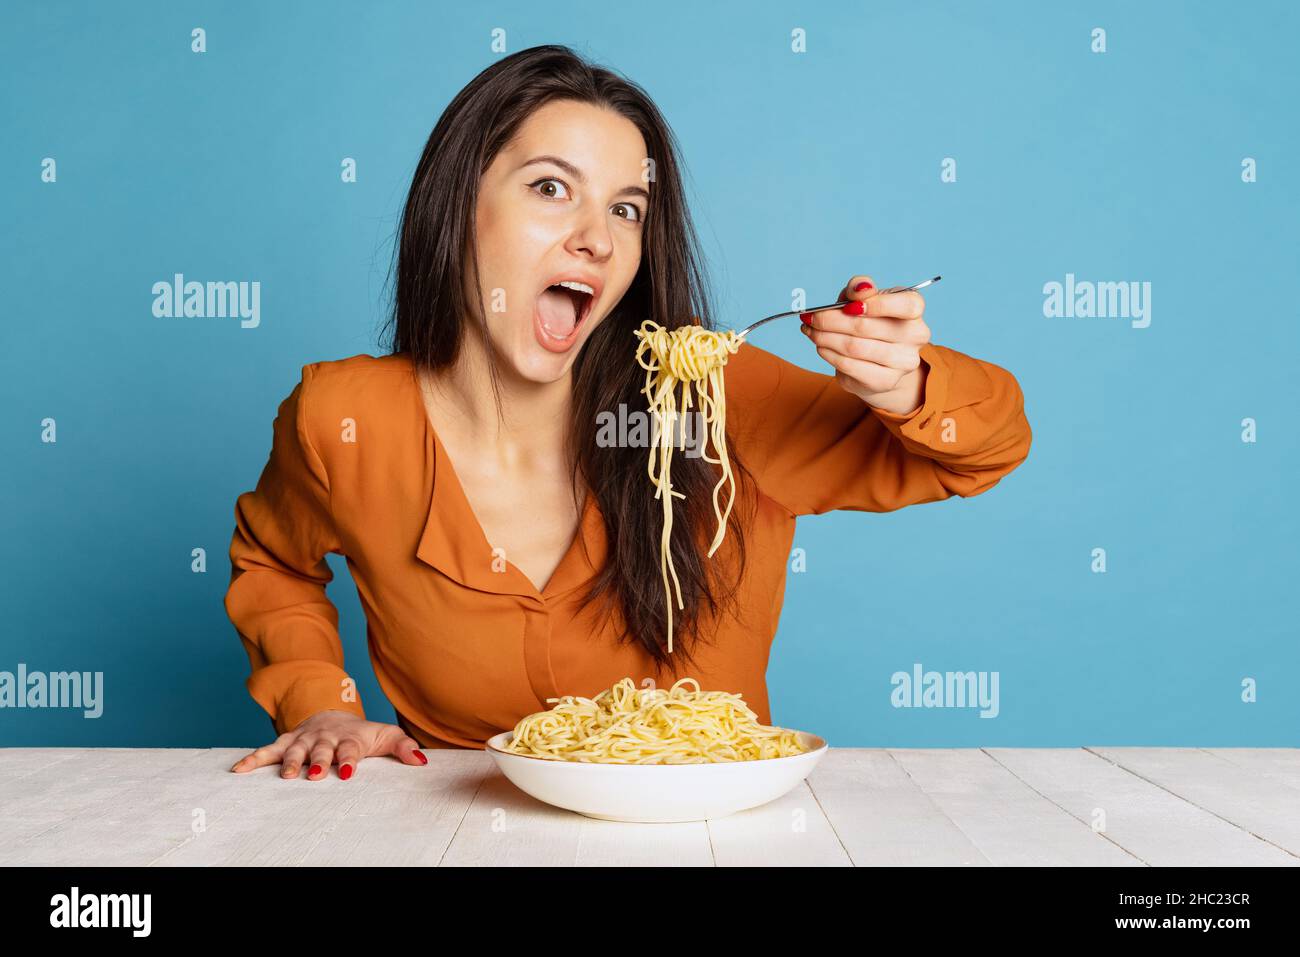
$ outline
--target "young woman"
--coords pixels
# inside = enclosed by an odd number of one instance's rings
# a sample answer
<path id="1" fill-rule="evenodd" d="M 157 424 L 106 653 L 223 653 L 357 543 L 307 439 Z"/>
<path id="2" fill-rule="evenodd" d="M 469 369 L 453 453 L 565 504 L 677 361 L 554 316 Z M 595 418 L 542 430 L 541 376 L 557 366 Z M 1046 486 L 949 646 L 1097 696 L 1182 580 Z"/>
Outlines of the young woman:
<path id="1" fill-rule="evenodd" d="M 721 549 L 706 557 L 718 521 L 711 496 L 718 468 L 697 454 L 673 457 L 674 516 L 671 552 L 685 607 L 675 611 L 671 655 L 659 554 L 664 511 L 649 475 L 646 441 L 601 442 L 597 416 L 608 411 L 628 422 L 647 409 L 634 333 L 647 318 L 663 326 L 714 325 L 670 129 L 642 89 L 562 48 L 548 45 L 512 54 L 483 72 L 458 94 L 436 124 L 416 169 L 400 227 L 391 352 L 309 364 L 277 413 L 271 455 L 255 490 L 238 497 L 227 608 L 251 661 L 250 691 L 280 736 L 234 765 L 237 772 L 279 762 L 283 776 L 319 780 L 336 764 L 343 779 L 367 756 L 391 755 L 410 765 L 426 761 L 416 748 L 475 747 L 562 694 L 594 695 L 626 676 L 666 684 L 690 675 L 705 689 L 735 692 L 769 725 L 765 670 L 782 603 L 796 516 L 842 509 L 879 511 L 986 491 L 1026 458 L 1032 439 L 1017 381 L 1005 369 L 931 343 L 920 293 L 881 293 L 868 276 L 854 276 L 840 295 L 856 300 L 843 310 L 806 316 L 804 331 L 830 369 L 819 375 L 746 343 L 725 369 L 728 447 L 740 490 Z M 365 609 L 371 662 L 399 725 L 369 721 L 344 667 L 335 608 L 326 597 L 328 551 L 345 555 Z"/>

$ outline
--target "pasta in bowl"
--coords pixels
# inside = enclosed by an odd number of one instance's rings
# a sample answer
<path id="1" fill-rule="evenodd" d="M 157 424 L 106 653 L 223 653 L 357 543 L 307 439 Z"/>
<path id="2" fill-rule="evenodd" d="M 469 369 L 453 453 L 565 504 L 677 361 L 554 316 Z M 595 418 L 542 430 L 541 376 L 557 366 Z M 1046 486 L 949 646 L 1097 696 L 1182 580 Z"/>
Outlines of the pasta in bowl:
<path id="1" fill-rule="evenodd" d="M 691 821 L 720 817 L 772 801 L 793 789 L 812 771 L 828 747 L 824 739 L 808 733 L 761 725 L 739 694 L 701 690 L 695 679 L 683 678 L 668 689 L 639 689 L 627 677 L 591 699 L 575 696 L 560 697 L 552 709 L 527 716 L 512 730 L 488 739 L 485 748 L 506 777 L 526 793 L 546 803 L 604 820 L 652 823 Z"/>

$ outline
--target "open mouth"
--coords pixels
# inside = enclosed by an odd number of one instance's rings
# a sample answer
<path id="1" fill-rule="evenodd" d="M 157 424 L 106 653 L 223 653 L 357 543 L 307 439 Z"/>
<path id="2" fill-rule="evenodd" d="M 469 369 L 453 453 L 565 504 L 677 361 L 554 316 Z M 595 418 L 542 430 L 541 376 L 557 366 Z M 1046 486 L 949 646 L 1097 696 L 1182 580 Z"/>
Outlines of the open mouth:
<path id="1" fill-rule="evenodd" d="M 538 313 L 543 333 L 554 339 L 560 341 L 569 339 L 574 335 L 589 312 L 596 293 L 593 287 L 582 282 L 566 280 L 547 287 L 538 297 Z"/>

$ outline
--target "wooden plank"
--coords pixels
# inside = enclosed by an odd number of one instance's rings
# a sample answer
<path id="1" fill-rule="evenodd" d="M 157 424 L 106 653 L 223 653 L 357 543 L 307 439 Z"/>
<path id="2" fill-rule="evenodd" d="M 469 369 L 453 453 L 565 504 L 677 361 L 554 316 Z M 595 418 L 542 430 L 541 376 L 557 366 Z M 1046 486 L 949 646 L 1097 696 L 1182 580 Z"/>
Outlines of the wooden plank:
<path id="1" fill-rule="evenodd" d="M 708 825 L 704 821 L 666 824 L 641 824 L 604 821 L 583 817 L 580 823 L 578 850 L 575 863 L 580 866 L 675 866 L 710 867 L 714 865 L 709 839 Z"/>
<path id="2" fill-rule="evenodd" d="M 147 826 L 159 793 L 168 781 L 191 781 L 190 766 L 204 751 L 192 749 L 95 749 L 81 749 L 77 759 L 52 763 L 23 778 L 18 789 L 6 790 L 0 810 L 0 830 L 5 840 L 5 865 L 136 865 L 148 862 L 140 834 Z"/>
<path id="3" fill-rule="evenodd" d="M 786 795 L 765 805 L 707 822 L 717 866 L 852 866 L 852 861 L 806 781 Z M 829 750 L 821 763 L 831 758 Z"/>
<path id="4" fill-rule="evenodd" d="M 1087 749 L 1015 749 L 987 748 L 987 753 L 1035 790 L 1090 827 L 1097 812 L 1104 812 L 1104 829 L 1098 832 L 1148 865 L 1159 866 L 1282 865 L 1294 862 L 1294 858 L 1222 819 L 1133 774 Z"/>
<path id="5" fill-rule="evenodd" d="M 205 810 L 205 828 L 186 834 L 186 839 L 152 860 L 155 865 L 433 865 L 441 857 L 477 787 L 482 770 L 479 753 L 430 750 L 428 767 L 406 766 L 392 758 L 366 758 L 349 781 L 342 781 L 333 767 L 328 777 L 318 781 L 280 778 L 278 764 L 237 775 L 227 770 L 240 757 L 239 749 L 214 749 L 189 787 L 166 800 L 175 811 L 199 802 Z"/>
<path id="6" fill-rule="evenodd" d="M 854 865 L 988 866 L 989 862 L 971 840 L 907 774 L 895 758 L 884 749 L 831 749 L 808 780 L 808 784 Z"/>
<path id="7" fill-rule="evenodd" d="M 890 749 L 890 753 L 925 794 L 981 852 L 995 866 L 1142 866 L 1142 862 L 1092 830 L 1090 826 L 1059 807 L 979 749 Z"/>
<path id="8" fill-rule="evenodd" d="M 301 862 L 306 865 L 346 866 L 357 865 L 436 866 L 445 853 L 490 768 L 486 756 L 476 750 L 433 749 L 428 767 L 406 766 L 395 760 L 360 769 L 350 783 L 358 780 L 362 771 L 374 772 L 365 795 L 316 844 Z"/>
<path id="9" fill-rule="evenodd" d="M 1098 748 L 1090 750 L 1148 781 L 1173 793 L 1204 810 L 1234 824 L 1258 838 L 1290 854 L 1300 866 L 1300 791 L 1283 780 L 1263 775 L 1203 749 L 1189 748 Z"/>
<path id="10" fill-rule="evenodd" d="M 523 793 L 493 766 L 486 775 L 441 861 L 439 866 L 520 866 L 543 865 L 570 866 L 576 862 L 581 816 L 539 802 Z"/>
<path id="11" fill-rule="evenodd" d="M 440 865 L 445 866 L 587 866 L 595 865 L 648 866 L 684 865 L 707 866 L 712 863 L 707 828 L 700 822 L 648 825 L 601 821 L 547 805 L 523 793 L 493 766 L 485 779 Z"/>
<path id="12" fill-rule="evenodd" d="M 1204 750 L 1208 753 L 1228 761 L 1242 768 L 1282 782 L 1295 789 L 1300 789 L 1300 748 L 1209 748 Z"/>
<path id="13" fill-rule="evenodd" d="M 27 799 L 27 793 L 35 776 L 44 772 L 54 773 L 54 767 L 85 755 L 85 748 L 8 748 L 0 750 L 0 865 L 10 864 L 10 849 L 20 841 L 51 828 L 71 813 L 66 809 Z"/>
<path id="14" fill-rule="evenodd" d="M 598 821 L 538 803 L 510 784 L 480 751 L 432 750 L 428 768 L 407 767 L 389 759 L 367 759 L 352 780 L 283 780 L 276 765 L 238 776 L 228 769 L 247 749 L 68 749 L 0 749 L 0 858 L 6 864 L 101 865 L 326 864 L 756 865 L 931 864 L 1300 864 L 1300 752 L 1295 749 L 1145 749 L 831 750 L 806 784 L 770 805 L 705 823 L 637 825 Z M 1106 811 L 1106 831 L 1092 831 L 1093 810 Z"/>
<path id="15" fill-rule="evenodd" d="M 0 805 L 7 794 L 15 792 L 21 795 L 22 786 L 20 782 L 28 776 L 55 764 L 72 760 L 76 757 L 86 753 L 86 749 L 78 748 L 2 748 L 0 752 Z"/>

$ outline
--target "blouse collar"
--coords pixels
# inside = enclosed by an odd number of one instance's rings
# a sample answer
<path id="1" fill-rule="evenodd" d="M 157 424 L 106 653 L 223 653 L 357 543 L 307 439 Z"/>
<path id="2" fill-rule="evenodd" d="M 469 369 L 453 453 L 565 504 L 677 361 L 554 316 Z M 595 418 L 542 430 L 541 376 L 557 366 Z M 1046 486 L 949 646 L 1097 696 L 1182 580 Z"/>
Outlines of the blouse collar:
<path id="1" fill-rule="evenodd" d="M 416 420 L 414 430 L 424 443 L 425 461 L 431 464 L 432 479 L 428 511 L 416 557 L 465 587 L 489 593 L 520 596 L 546 602 L 589 583 L 603 565 L 608 551 L 603 516 L 593 496 L 587 494 L 576 535 L 544 588 L 540 592 L 526 575 L 506 559 L 496 555 L 472 509 L 450 459 L 430 422 L 413 368 L 408 357 L 410 395 Z"/>

